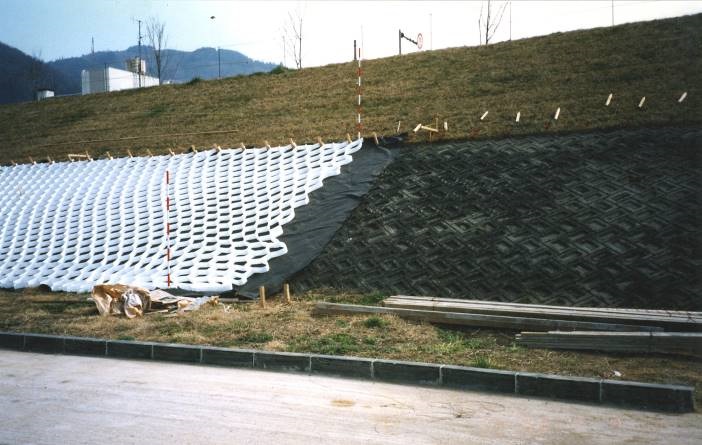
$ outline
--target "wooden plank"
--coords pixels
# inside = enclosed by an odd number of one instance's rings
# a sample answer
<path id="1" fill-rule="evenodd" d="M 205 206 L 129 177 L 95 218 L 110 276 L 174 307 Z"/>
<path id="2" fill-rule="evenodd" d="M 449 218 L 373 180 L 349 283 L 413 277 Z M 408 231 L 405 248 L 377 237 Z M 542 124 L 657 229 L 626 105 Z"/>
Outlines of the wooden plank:
<path id="1" fill-rule="evenodd" d="M 645 309 L 617 308 L 581 307 L 530 304 L 502 302 L 485 300 L 446 298 L 438 297 L 416 296 L 395 295 L 387 298 L 392 299 L 407 299 L 423 301 L 429 301 L 452 302 L 462 303 L 467 302 L 477 304 L 498 305 L 516 307 L 530 307 L 553 308 L 576 310 L 611 312 L 640 313 L 645 314 L 654 313 L 664 315 L 668 314 L 685 316 L 702 317 L 702 312 L 690 311 L 661 310 Z"/>
<path id="2" fill-rule="evenodd" d="M 646 325 L 658 326 L 665 329 L 676 331 L 702 331 L 702 319 L 664 317 L 656 315 L 642 315 L 623 313 L 616 313 L 612 314 L 594 311 L 570 311 L 566 309 L 552 309 L 523 305 L 519 307 L 509 306 L 465 303 L 425 302 L 413 300 L 406 300 L 395 298 L 390 298 L 383 301 L 385 307 L 420 310 L 496 315 L 536 318 L 553 318 L 565 320 L 605 323 Z"/>
<path id="3" fill-rule="evenodd" d="M 702 312 L 688 311 L 658 310 L 639 309 L 617 308 L 574 307 L 547 305 L 512 303 L 493 301 L 443 298 L 407 296 L 393 296 L 386 299 L 392 301 L 399 299 L 426 302 L 458 303 L 459 304 L 477 304 L 489 306 L 495 306 L 519 308 L 530 308 L 559 309 L 571 311 L 586 312 L 596 312 L 601 313 L 653 315 L 672 318 L 691 319 L 698 319 L 702 322 Z"/>
<path id="4" fill-rule="evenodd" d="M 529 347 L 540 348 L 578 350 L 594 350 L 614 352 L 627 352 L 677 354 L 702 357 L 702 334 L 698 333 L 647 332 L 604 332 L 578 331 L 568 332 L 552 331 L 547 333 L 541 332 L 523 332 L 515 337 L 518 345 Z"/>
<path id="5" fill-rule="evenodd" d="M 487 302 L 468 300 L 457 302 L 448 302 L 441 300 L 425 301 L 395 297 L 391 297 L 384 300 L 384 302 L 390 304 L 401 303 L 406 304 L 442 307 L 463 307 L 488 308 L 515 311 L 526 311 L 559 312 L 599 315 L 607 315 L 627 317 L 635 317 L 642 316 L 658 318 L 662 320 L 676 319 L 693 322 L 698 322 L 702 323 L 702 316 L 699 316 L 694 313 L 678 312 L 643 312 L 621 311 L 612 311 L 602 308 L 598 309 L 590 308 L 571 308 L 559 306 L 551 306 L 520 304 L 512 304 L 500 303 L 494 304 Z"/>
<path id="6" fill-rule="evenodd" d="M 416 310 L 381 307 L 320 302 L 315 305 L 313 313 L 319 315 L 356 315 L 389 314 L 396 315 L 405 319 L 435 323 L 489 328 L 523 330 L 530 329 L 546 331 L 553 330 L 593 330 L 616 331 L 662 331 L 658 327 L 603 323 L 596 323 L 576 321 L 490 315 Z"/>

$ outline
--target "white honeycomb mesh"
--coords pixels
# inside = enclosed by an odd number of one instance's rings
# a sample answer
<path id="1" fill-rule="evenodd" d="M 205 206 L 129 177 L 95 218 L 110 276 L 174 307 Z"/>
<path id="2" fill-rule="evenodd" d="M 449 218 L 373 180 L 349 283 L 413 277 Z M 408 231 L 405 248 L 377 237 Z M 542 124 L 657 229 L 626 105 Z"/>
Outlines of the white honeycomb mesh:
<path id="1" fill-rule="evenodd" d="M 282 233 L 282 226 L 294 218 L 294 208 L 309 203 L 308 193 L 322 186 L 323 179 L 340 173 L 340 166 L 352 161 L 351 154 L 360 149 L 362 144 L 361 139 L 349 143 L 318 144 L 293 147 L 215 150 L 181 155 L 0 167 L 0 287 L 22 288 L 46 284 L 53 290 L 84 292 L 101 283 L 125 283 L 149 288 L 166 287 L 167 260 L 166 215 L 171 229 L 171 287 L 204 292 L 220 292 L 244 284 L 250 274 L 268 271 L 268 261 L 287 252 L 285 244 L 277 239 Z M 166 196 L 170 197 L 170 211 L 166 214 Z M 166 170 L 170 177 L 170 185 L 166 185 Z"/>

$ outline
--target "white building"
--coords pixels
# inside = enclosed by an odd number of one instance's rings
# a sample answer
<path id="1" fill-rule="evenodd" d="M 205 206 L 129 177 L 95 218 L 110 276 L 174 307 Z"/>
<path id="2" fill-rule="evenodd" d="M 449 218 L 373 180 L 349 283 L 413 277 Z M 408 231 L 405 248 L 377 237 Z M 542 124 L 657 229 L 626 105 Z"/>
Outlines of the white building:
<path id="1" fill-rule="evenodd" d="M 36 100 L 39 101 L 54 97 L 54 95 L 55 95 L 53 90 L 45 89 L 41 89 L 36 91 Z"/>
<path id="2" fill-rule="evenodd" d="M 118 69 L 109 67 L 94 69 L 82 70 L 81 76 L 82 84 L 82 93 L 83 95 L 101 92 L 107 92 L 138 88 L 143 87 L 155 86 L 159 84 L 158 78 L 153 77 L 143 74 L 139 74 L 135 72 Z M 145 71 L 145 65 L 142 60 L 141 67 Z"/>

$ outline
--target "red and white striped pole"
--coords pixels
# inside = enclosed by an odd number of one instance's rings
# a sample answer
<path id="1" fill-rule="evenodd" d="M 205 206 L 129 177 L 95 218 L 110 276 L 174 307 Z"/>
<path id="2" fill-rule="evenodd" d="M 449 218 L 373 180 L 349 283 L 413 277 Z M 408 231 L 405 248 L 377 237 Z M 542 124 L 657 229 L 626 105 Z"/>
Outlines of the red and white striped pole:
<path id="1" fill-rule="evenodd" d="M 362 84 L 362 79 L 361 56 L 361 47 L 358 50 L 358 68 L 357 72 L 358 76 L 357 87 L 357 126 L 357 139 L 361 138 L 362 125 L 361 116 L 361 110 Z"/>
<path id="2" fill-rule="evenodd" d="M 166 203 L 165 222 L 166 242 L 167 246 L 166 251 L 167 275 L 166 280 L 167 288 L 171 288 L 171 278 L 170 259 L 171 255 L 170 226 L 169 218 L 170 208 L 170 174 L 169 170 L 166 170 Z"/>

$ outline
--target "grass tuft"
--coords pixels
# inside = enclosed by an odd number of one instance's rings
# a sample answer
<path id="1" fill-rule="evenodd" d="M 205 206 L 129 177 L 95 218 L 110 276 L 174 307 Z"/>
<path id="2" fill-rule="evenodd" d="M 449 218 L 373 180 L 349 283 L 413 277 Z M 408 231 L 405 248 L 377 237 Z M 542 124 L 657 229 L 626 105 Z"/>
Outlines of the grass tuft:
<path id="1" fill-rule="evenodd" d="M 239 339 L 242 343 L 267 343 L 273 339 L 272 335 L 266 332 L 260 331 L 251 331 L 253 332 L 248 332 L 240 336 Z"/>
<path id="2" fill-rule="evenodd" d="M 378 316 L 370 316 L 363 322 L 364 326 L 368 328 L 382 328 L 387 326 L 388 322 L 384 319 Z"/>
<path id="3" fill-rule="evenodd" d="M 480 368 L 494 368 L 496 367 L 494 362 L 488 357 L 484 356 L 478 356 L 473 360 L 472 365 L 473 367 Z"/>

